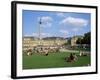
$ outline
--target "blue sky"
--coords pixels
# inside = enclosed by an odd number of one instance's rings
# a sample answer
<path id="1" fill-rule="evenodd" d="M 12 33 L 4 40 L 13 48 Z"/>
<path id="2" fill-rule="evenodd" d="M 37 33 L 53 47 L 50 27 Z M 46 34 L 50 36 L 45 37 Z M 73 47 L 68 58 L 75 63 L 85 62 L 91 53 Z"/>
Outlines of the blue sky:
<path id="1" fill-rule="evenodd" d="M 64 38 L 71 37 L 77 35 L 83 35 L 85 33 L 90 31 L 91 29 L 91 24 L 90 26 L 91 22 L 90 24 L 91 16 L 90 18 L 91 14 L 89 13 L 80 13 L 64 12 L 59 12 L 43 11 L 39 11 L 27 10 L 23 10 L 22 16 L 23 36 L 33 36 L 38 37 L 39 27 L 40 26 L 41 31 L 41 37 L 50 37 L 54 36 L 61 37 L 66 37 Z M 41 27 L 39 24 L 40 18 L 42 23 L 41 25 Z"/>

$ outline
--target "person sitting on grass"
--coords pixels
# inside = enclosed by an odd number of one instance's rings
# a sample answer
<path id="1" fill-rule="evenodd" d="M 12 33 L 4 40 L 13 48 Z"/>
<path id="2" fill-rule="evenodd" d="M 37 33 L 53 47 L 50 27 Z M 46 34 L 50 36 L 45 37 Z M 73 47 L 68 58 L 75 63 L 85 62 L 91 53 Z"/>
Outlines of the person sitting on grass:
<path id="1" fill-rule="evenodd" d="M 32 50 L 30 48 L 27 52 L 27 56 L 32 55 Z"/>
<path id="2" fill-rule="evenodd" d="M 74 55 L 74 61 L 77 61 L 78 58 L 76 54 L 74 52 L 73 57 Z"/>
<path id="3" fill-rule="evenodd" d="M 72 60 L 74 60 L 74 55 L 71 53 L 69 58 Z"/>
<path id="4" fill-rule="evenodd" d="M 67 62 L 72 62 L 77 60 L 78 59 L 76 55 L 72 53 L 71 53 L 69 57 L 67 58 Z"/>
<path id="5" fill-rule="evenodd" d="M 71 53 L 69 57 L 65 59 L 68 61 L 66 62 L 72 62 L 74 58 L 73 54 Z"/>

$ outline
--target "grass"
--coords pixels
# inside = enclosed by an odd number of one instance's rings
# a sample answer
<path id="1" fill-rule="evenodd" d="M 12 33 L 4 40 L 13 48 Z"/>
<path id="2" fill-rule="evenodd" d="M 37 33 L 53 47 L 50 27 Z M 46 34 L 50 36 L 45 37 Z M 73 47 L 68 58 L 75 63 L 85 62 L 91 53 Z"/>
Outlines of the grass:
<path id="1" fill-rule="evenodd" d="M 23 69 L 34 69 L 39 68 L 37 69 L 42 68 L 50 68 L 65 67 L 72 67 L 87 66 L 89 63 L 90 65 L 91 60 L 90 62 L 90 56 L 78 56 L 78 60 L 75 62 L 67 62 L 65 61 L 65 57 L 67 57 L 71 54 L 67 52 L 61 52 L 59 53 L 49 53 L 49 55 L 47 56 L 42 55 L 44 54 L 34 54 L 30 56 L 28 56 L 24 54 L 23 55 Z M 80 53 L 76 53 L 77 55 Z"/>

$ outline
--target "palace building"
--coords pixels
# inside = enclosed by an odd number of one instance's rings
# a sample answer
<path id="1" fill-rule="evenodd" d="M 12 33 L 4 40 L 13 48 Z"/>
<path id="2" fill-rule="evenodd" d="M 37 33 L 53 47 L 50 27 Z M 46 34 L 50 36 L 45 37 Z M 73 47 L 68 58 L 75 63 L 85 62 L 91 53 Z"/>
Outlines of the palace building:
<path id="1" fill-rule="evenodd" d="M 34 47 L 39 45 L 48 46 L 56 46 L 54 45 L 60 46 L 67 42 L 67 41 L 68 40 L 59 38 L 51 39 L 45 39 L 47 38 L 39 40 L 38 38 L 30 37 L 23 37 L 23 42 L 22 40 L 23 44 L 23 50 L 33 49 Z"/>

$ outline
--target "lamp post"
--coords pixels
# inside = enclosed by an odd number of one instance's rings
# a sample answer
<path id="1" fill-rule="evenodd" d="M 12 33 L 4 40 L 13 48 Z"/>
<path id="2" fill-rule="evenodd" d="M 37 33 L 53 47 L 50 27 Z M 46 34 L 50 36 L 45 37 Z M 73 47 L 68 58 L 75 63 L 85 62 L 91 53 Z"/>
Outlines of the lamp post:
<path id="1" fill-rule="evenodd" d="M 39 26 L 39 45 L 41 45 L 41 27 L 42 21 L 41 23 L 41 19 L 40 17 Z"/>

